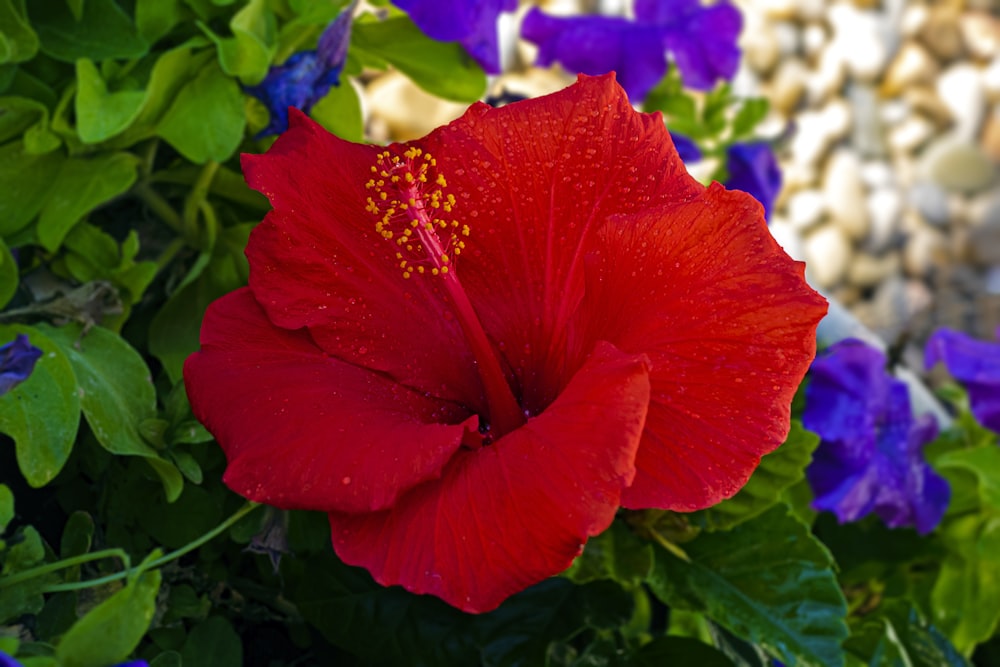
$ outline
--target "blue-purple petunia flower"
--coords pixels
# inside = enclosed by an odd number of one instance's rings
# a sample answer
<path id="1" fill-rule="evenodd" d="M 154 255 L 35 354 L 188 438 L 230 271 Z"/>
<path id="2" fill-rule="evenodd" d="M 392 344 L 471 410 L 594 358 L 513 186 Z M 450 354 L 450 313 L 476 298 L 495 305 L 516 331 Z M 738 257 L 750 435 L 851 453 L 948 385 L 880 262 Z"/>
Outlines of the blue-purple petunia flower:
<path id="1" fill-rule="evenodd" d="M 514 12 L 517 8 L 517 0 L 396 0 L 392 3 L 407 12 L 413 22 L 426 34 L 434 40 L 459 42 L 487 73 L 496 74 L 501 72 L 497 32 L 497 20 L 500 12 Z"/>
<path id="2" fill-rule="evenodd" d="M 686 163 L 699 161 L 702 157 L 702 153 L 699 147 L 693 140 L 682 134 L 671 132 L 670 135 L 676 149 L 682 161 Z"/>
<path id="3" fill-rule="evenodd" d="M 16 660 L 11 656 L 0 650 L 0 667 L 23 667 L 22 663 Z M 144 660 L 136 660 L 118 664 L 113 667 L 149 667 L 148 662 Z"/>
<path id="4" fill-rule="evenodd" d="M 728 188 L 746 192 L 758 200 L 764 208 L 765 218 L 769 220 L 773 205 L 780 191 L 782 183 L 781 171 L 770 145 L 762 142 L 732 144 L 726 151 L 726 166 L 729 174 L 726 183 Z"/>
<path id="5" fill-rule="evenodd" d="M 914 418 L 906 385 L 886 372 L 886 358 L 882 352 L 858 340 L 847 339 L 832 346 L 813 362 L 806 391 L 806 408 L 803 415 L 803 424 L 820 435 L 822 441 L 806 474 L 814 492 L 814 509 L 833 511 L 840 522 L 852 522 L 874 512 L 891 528 L 913 525 L 922 535 L 930 532 L 941 521 L 950 497 L 950 486 L 925 461 L 922 448 L 937 436 L 937 424 L 929 414 Z"/>
<path id="6" fill-rule="evenodd" d="M 31 344 L 27 335 L 18 333 L 14 340 L 0 347 L 0 395 L 6 394 L 28 378 L 34 369 L 36 362 L 43 354 L 41 350 Z"/>
<path id="7" fill-rule="evenodd" d="M 295 53 L 279 66 L 272 67 L 261 83 L 246 88 L 246 92 L 261 100 L 270 112 L 270 123 L 257 137 L 283 133 L 288 127 L 288 107 L 296 107 L 306 113 L 329 92 L 330 88 L 340 84 L 340 75 L 345 63 L 350 37 L 355 1 L 344 8 L 322 33 L 316 49 Z"/>
<path id="8" fill-rule="evenodd" d="M 925 350 L 925 361 L 928 369 L 939 361 L 943 361 L 950 374 L 967 388 L 972 412 L 981 425 L 1000 433 L 1000 344 L 977 340 L 961 332 L 941 327 L 928 340 Z M 1000 329 L 996 333 L 1000 339 Z"/>
<path id="9" fill-rule="evenodd" d="M 522 27 L 522 36 L 539 46 L 538 64 L 544 66 L 558 61 L 568 70 L 594 75 L 614 71 L 633 102 L 641 101 L 667 71 L 667 52 L 671 55 L 688 87 L 701 90 L 711 89 L 718 79 L 730 79 L 739 65 L 740 52 L 736 42 L 742 26 L 740 12 L 726 0 L 704 7 L 699 0 L 636 0 L 634 7 L 636 20 L 605 16 L 553 17 L 533 7 L 526 15 Z"/>

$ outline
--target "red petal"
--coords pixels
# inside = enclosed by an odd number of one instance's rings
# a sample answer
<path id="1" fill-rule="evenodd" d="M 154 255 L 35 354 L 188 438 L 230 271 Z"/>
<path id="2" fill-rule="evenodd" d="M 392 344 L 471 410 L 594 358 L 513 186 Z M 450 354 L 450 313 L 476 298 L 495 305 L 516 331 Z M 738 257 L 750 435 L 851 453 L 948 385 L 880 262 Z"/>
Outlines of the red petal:
<path id="1" fill-rule="evenodd" d="M 576 344 L 581 355 L 594 340 L 609 340 L 624 351 L 647 354 L 651 361 L 652 396 L 646 428 L 638 454 L 636 480 L 623 496 L 623 505 L 634 508 L 658 507 L 686 511 L 707 507 L 736 492 L 750 476 L 762 456 L 776 448 L 788 433 L 791 400 L 815 353 L 815 327 L 826 311 L 826 301 L 805 284 L 802 264 L 791 260 L 771 238 L 756 200 L 715 184 L 696 200 L 654 213 L 612 220 L 600 231 L 604 245 L 588 259 L 587 300 L 580 312 L 582 335 Z"/>
<path id="2" fill-rule="evenodd" d="M 391 374 L 397 381 L 449 399 L 466 401 L 473 409 L 481 408 L 479 379 L 459 325 L 449 312 L 439 286 L 434 280 L 404 280 L 395 257 L 396 247 L 375 232 L 376 218 L 364 208 L 370 192 L 365 188 L 375 161 L 376 147 L 347 142 L 332 135 L 298 111 L 290 111 L 290 127 L 265 155 L 243 155 L 242 165 L 249 184 L 268 196 L 274 209 L 252 233 L 246 252 L 251 266 L 249 285 L 272 323 L 290 330 L 308 326 L 318 345 L 341 359 Z"/>
<path id="3" fill-rule="evenodd" d="M 457 261 L 457 271 L 488 332 L 494 338 L 522 382 L 522 406 L 536 414 L 552 400 L 563 383 L 553 381 L 563 363 L 564 327 L 583 296 L 582 259 L 599 226 L 610 216 L 692 198 L 702 189 L 687 173 L 659 114 L 636 113 L 612 74 L 599 77 L 581 76 L 576 84 L 554 94 L 495 109 L 479 103 L 461 118 L 418 142 L 433 154 L 458 202 L 455 213 L 471 230 L 466 249 Z"/>
<path id="4" fill-rule="evenodd" d="M 508 596 L 568 567 L 588 538 L 608 528 L 618 507 L 621 489 L 633 479 L 633 461 L 646 412 L 649 393 L 648 368 L 642 355 L 624 355 L 609 344 L 599 344 L 594 354 L 545 412 L 490 446 L 474 451 L 464 449 L 448 464 L 441 479 L 421 485 L 403 496 L 391 511 L 362 515 L 330 514 L 334 546 L 344 562 L 365 567 L 384 585 L 399 584 L 413 592 L 433 594 L 468 612 L 486 612 L 496 607 Z"/>
<path id="5" fill-rule="evenodd" d="M 435 478 L 460 446 L 464 432 L 477 429 L 477 418 L 452 405 L 430 399 L 377 374 L 326 355 L 304 331 L 289 331 L 273 326 L 246 287 L 217 300 L 207 310 L 201 333 L 202 349 L 186 360 L 184 377 L 194 413 L 217 438 L 229 461 L 224 480 L 233 490 L 253 500 L 281 507 L 360 512 L 374 511 L 390 506 L 399 494 L 418 483 Z"/>

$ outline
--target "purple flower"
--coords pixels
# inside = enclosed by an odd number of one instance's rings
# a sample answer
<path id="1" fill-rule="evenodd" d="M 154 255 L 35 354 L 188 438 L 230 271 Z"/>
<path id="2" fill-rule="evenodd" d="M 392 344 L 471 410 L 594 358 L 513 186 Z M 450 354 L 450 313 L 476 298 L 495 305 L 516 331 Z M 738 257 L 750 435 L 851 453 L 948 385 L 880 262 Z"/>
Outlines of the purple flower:
<path id="1" fill-rule="evenodd" d="M 754 197 L 763 205 L 766 219 L 770 218 L 771 211 L 782 185 L 782 175 L 776 159 L 769 145 L 762 142 L 734 144 L 726 150 L 726 164 L 729 176 L 725 185 L 729 188 L 746 192 Z"/>
<path id="2" fill-rule="evenodd" d="M 42 351 L 30 344 L 28 336 L 23 334 L 18 334 L 14 340 L 0 347 L 0 396 L 4 395 L 29 377 L 33 370 L 37 361 L 42 355 Z"/>
<path id="3" fill-rule="evenodd" d="M 832 346 L 813 362 L 806 391 L 806 408 L 803 415 L 803 425 L 819 434 L 822 441 L 807 472 L 815 496 L 813 508 L 835 512 L 840 522 L 852 522 L 874 512 L 891 528 L 913 525 L 922 534 L 929 532 L 940 522 L 950 498 L 950 486 L 923 460 L 922 447 L 937 436 L 937 424 L 929 414 L 913 419 L 906 385 L 885 372 L 886 359 L 882 352 L 858 340 L 847 339 Z"/>
<path id="4" fill-rule="evenodd" d="M 23 665 L 12 657 L 0 650 L 0 667 L 23 667 Z M 143 660 L 136 660 L 117 665 L 114 667 L 149 667 L 148 663 Z"/>
<path id="5" fill-rule="evenodd" d="M 965 386 L 968 392 L 972 412 L 981 425 L 1000 433 L 1000 344 L 976 340 L 963 333 L 945 328 L 940 328 L 928 340 L 925 350 L 925 361 L 928 369 L 939 361 L 943 361 L 950 374 Z M 1000 338 L 1000 329 L 996 334 Z"/>
<path id="6" fill-rule="evenodd" d="M 692 140 L 686 136 L 672 131 L 670 134 L 676 149 L 682 161 L 686 163 L 691 162 L 696 162 L 702 158 L 702 153 L 698 145 Z"/>
<path id="7" fill-rule="evenodd" d="M 407 12 L 413 22 L 428 36 L 439 41 L 458 41 L 487 73 L 499 74 L 501 70 L 498 50 L 497 21 L 500 12 L 514 12 L 517 8 L 517 0 L 477 0 L 473 2 L 466 0 L 393 0 L 393 4 Z"/>
<path id="8" fill-rule="evenodd" d="M 728 79 L 734 75 L 739 62 L 740 53 L 736 43 L 742 21 L 738 10 L 724 0 L 710 7 L 703 7 L 698 0 L 637 0 L 635 6 L 636 22 L 616 17 L 592 16 L 560 18 L 547 15 L 534 7 L 528 12 L 522 25 L 522 37 L 539 45 L 538 65 L 545 66 L 558 61 L 568 70 L 594 75 L 614 70 L 633 103 L 642 100 L 667 71 L 667 52 L 671 54 L 689 88 L 709 90 L 719 78 Z"/>
<path id="9" fill-rule="evenodd" d="M 284 64 L 271 68 L 262 82 L 254 86 L 246 88 L 246 92 L 262 101 L 269 109 L 270 121 L 267 127 L 259 133 L 258 137 L 285 132 L 288 125 L 288 107 L 295 107 L 307 113 L 319 101 L 327 94 L 332 86 L 339 85 L 341 72 L 345 62 L 349 43 L 355 3 L 351 3 L 341 11 L 325 30 L 319 40 L 317 49 L 299 52 L 288 58 Z"/>

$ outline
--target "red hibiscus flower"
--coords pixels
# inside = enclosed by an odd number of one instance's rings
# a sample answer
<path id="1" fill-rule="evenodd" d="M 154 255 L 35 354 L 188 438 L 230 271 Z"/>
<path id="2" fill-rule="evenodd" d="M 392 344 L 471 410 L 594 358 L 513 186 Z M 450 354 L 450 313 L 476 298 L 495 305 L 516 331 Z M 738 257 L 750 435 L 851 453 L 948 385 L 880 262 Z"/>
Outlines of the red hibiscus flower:
<path id="1" fill-rule="evenodd" d="M 334 549 L 345 562 L 367 568 L 377 581 L 435 595 L 471 613 L 491 610 L 508 596 L 568 567 L 588 538 L 607 529 L 619 507 L 696 510 L 732 495 L 787 434 L 791 398 L 814 354 L 814 332 L 826 303 L 804 283 L 802 266 L 786 256 L 769 235 L 758 202 L 715 184 L 706 189 L 687 175 L 660 116 L 635 112 L 612 76 L 586 77 L 560 93 L 499 108 L 474 104 L 463 117 L 417 141 L 384 148 L 341 141 L 299 113 L 266 155 L 243 157 L 248 183 L 269 197 L 273 209 L 249 238 L 250 285 L 211 304 L 204 321 L 200 350 L 186 361 L 185 376 L 194 412 L 216 436 L 229 461 L 224 480 L 233 490 L 260 503 L 329 512 Z"/>

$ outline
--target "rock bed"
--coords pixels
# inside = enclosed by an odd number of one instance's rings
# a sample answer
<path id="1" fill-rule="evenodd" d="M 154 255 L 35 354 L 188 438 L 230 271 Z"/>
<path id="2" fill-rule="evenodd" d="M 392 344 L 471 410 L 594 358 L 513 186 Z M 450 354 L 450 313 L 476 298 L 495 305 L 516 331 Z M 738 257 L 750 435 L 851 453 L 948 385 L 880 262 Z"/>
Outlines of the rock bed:
<path id="1" fill-rule="evenodd" d="M 770 225 L 775 236 L 793 256 L 808 261 L 810 281 L 847 306 L 859 319 L 891 343 L 905 335 L 912 341 L 907 358 L 919 364 L 919 345 L 935 326 L 951 326 L 991 340 L 1000 322 L 1000 9 L 992 0 L 931 2 L 904 0 L 829 2 L 822 0 L 738 0 L 745 17 L 745 61 L 734 85 L 741 93 L 767 95 L 773 110 L 763 130 L 779 140 L 779 157 L 786 181 Z"/>

